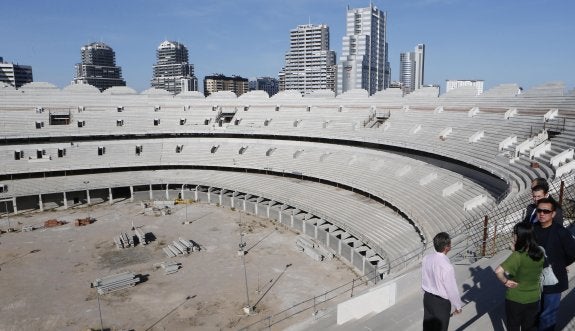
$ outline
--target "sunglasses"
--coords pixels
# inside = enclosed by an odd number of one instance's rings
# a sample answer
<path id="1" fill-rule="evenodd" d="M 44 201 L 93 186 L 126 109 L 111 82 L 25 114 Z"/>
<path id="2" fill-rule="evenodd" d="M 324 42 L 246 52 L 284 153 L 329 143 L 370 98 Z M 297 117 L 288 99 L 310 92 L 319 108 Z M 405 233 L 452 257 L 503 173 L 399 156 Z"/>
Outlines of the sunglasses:
<path id="1" fill-rule="evenodd" d="M 553 212 L 553 210 L 546 209 L 542 209 L 538 208 L 536 210 L 537 213 L 549 214 Z"/>

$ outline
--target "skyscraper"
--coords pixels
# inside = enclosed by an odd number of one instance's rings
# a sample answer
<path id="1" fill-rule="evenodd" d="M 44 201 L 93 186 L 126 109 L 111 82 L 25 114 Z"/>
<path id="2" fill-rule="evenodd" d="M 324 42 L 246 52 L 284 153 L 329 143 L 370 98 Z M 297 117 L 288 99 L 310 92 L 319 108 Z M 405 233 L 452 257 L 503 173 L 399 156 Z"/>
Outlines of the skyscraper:
<path id="1" fill-rule="evenodd" d="M 4 62 L 2 57 L 0 57 L 0 82 L 3 82 L 15 87 L 18 88 L 25 84 L 33 81 L 32 67 L 27 65 L 22 65 Z"/>
<path id="2" fill-rule="evenodd" d="M 415 89 L 420 89 L 424 85 L 425 53 L 425 45 L 423 44 L 418 44 L 415 48 Z"/>
<path id="3" fill-rule="evenodd" d="M 401 53 L 400 56 L 399 81 L 401 82 L 401 86 L 404 93 L 410 93 L 415 89 L 414 84 L 415 84 L 414 73 L 415 61 L 413 52 L 408 52 L 404 53 Z"/>
<path id="4" fill-rule="evenodd" d="M 400 80 L 404 93 L 409 93 L 423 86 L 424 70 L 425 48 L 425 44 L 418 44 L 413 52 L 400 53 Z"/>
<path id="5" fill-rule="evenodd" d="M 153 67 L 153 77 L 151 81 L 151 86 L 155 88 L 166 90 L 175 94 L 185 91 L 197 91 L 198 82 L 194 74 L 194 65 L 188 63 L 188 49 L 182 44 L 175 42 L 166 40 L 159 45 L 156 54 L 157 62 Z"/>
<path id="6" fill-rule="evenodd" d="M 329 49 L 329 28 L 326 24 L 318 25 L 306 24 L 308 25 L 300 25 L 290 31 L 290 49 L 285 56 L 285 66 L 279 75 L 283 81 L 281 87 L 286 90 L 298 90 L 305 94 L 315 90 L 335 90 L 335 63 L 336 59 L 335 52 Z"/>
<path id="7" fill-rule="evenodd" d="M 347 9 L 346 26 L 346 34 L 342 40 L 343 50 L 337 68 L 337 93 L 340 94 L 351 89 L 366 89 L 370 95 L 376 92 L 387 88 L 390 82 L 390 68 L 388 60 L 388 48 L 386 34 L 386 13 L 371 4 L 370 7 L 364 8 Z"/>
<path id="8" fill-rule="evenodd" d="M 73 83 L 77 84 L 86 83 L 95 86 L 101 91 L 113 86 L 126 86 L 126 82 L 123 80 L 120 66 L 116 66 L 115 59 L 115 53 L 112 48 L 102 42 L 96 42 L 81 47 L 81 58 L 82 62 L 75 65 L 76 74 Z"/>

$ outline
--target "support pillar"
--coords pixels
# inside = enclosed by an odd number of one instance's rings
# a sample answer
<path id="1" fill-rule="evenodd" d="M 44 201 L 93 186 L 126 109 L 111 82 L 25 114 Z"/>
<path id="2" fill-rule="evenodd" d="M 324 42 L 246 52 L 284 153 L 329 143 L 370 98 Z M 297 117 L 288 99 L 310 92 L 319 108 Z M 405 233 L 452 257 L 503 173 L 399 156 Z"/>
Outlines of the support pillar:
<path id="1" fill-rule="evenodd" d="M 13 197 L 12 200 L 13 204 L 13 208 L 14 214 L 17 214 L 18 212 L 16 200 L 16 197 Z"/>
<path id="2" fill-rule="evenodd" d="M 171 200 L 169 198 L 169 192 L 168 187 L 169 189 L 169 184 L 166 184 L 165 194 L 166 200 L 167 201 Z"/>
<path id="3" fill-rule="evenodd" d="M 42 213 L 44 211 L 43 206 L 42 194 L 39 194 L 39 208 Z"/>
<path id="4" fill-rule="evenodd" d="M 134 200 L 134 191 L 133 186 L 130 186 L 130 201 L 133 202 Z"/>
<path id="5" fill-rule="evenodd" d="M 184 192 L 185 184 L 182 184 L 181 189 L 180 196 L 182 200 L 185 200 Z"/>
<path id="6" fill-rule="evenodd" d="M 235 190 L 232 194 L 231 199 L 231 208 L 235 208 L 235 197 L 237 193 Z"/>
<path id="7" fill-rule="evenodd" d="M 152 185 L 151 183 L 149 186 L 149 200 L 153 200 L 153 196 Z"/>
<path id="8" fill-rule="evenodd" d="M 113 202 L 112 188 L 110 188 L 112 187 L 108 188 L 109 192 L 109 204 L 111 205 Z"/>
<path id="9" fill-rule="evenodd" d="M 64 208 L 67 209 L 68 209 L 67 197 L 66 192 L 63 192 Z"/>
<path id="10" fill-rule="evenodd" d="M 194 197 L 195 201 L 198 201 L 198 186 L 196 186 L 195 189 L 194 193 Z"/>
<path id="11" fill-rule="evenodd" d="M 269 218 L 270 218 L 270 210 L 272 206 L 275 202 L 276 201 L 270 200 L 268 203 L 266 213 L 266 217 Z"/>

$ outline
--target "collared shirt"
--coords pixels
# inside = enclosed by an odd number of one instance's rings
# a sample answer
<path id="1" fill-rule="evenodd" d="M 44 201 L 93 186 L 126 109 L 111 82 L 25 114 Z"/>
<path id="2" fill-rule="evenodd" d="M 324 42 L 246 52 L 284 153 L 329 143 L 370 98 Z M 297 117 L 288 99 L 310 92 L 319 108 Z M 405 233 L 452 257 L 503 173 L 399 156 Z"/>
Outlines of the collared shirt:
<path id="1" fill-rule="evenodd" d="M 452 305 L 456 309 L 462 309 L 462 303 L 456 281 L 454 269 L 447 256 L 444 253 L 434 252 L 424 256 L 422 263 L 422 289 L 427 292 L 441 297 L 450 301 Z"/>

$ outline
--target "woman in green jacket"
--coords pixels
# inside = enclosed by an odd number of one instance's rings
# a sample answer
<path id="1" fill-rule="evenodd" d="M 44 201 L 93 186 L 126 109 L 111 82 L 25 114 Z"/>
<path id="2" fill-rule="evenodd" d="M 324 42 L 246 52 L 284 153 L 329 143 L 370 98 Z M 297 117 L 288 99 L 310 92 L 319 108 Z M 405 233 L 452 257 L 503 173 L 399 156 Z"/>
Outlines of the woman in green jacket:
<path id="1" fill-rule="evenodd" d="M 497 278 L 507 287 L 505 305 L 507 321 L 507 330 L 511 331 L 516 330 L 536 330 L 537 318 L 541 291 L 540 278 L 544 264 L 544 254 L 537 244 L 533 232 L 531 224 L 519 223 L 513 228 L 514 250 L 512 253 L 495 271 Z"/>

